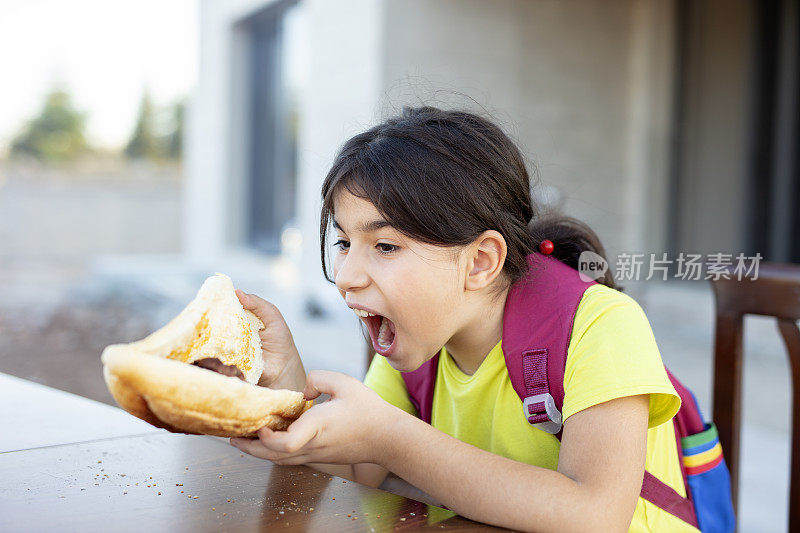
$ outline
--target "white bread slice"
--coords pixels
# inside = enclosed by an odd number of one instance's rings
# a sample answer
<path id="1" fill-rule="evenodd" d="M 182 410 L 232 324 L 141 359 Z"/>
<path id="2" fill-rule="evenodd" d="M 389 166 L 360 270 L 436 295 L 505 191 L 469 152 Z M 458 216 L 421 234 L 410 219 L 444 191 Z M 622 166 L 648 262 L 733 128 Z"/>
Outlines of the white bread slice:
<path id="1" fill-rule="evenodd" d="M 152 424 L 175 432 L 200 433 L 222 436 L 254 436 L 259 427 L 268 426 L 274 429 L 284 429 L 311 405 L 299 391 L 274 390 L 256 385 L 264 368 L 259 331 L 265 327 L 254 314 L 243 308 L 235 294 L 232 281 L 228 276 L 218 273 L 205 281 L 194 300 L 170 322 L 142 340 L 126 344 L 114 344 L 105 348 L 101 357 L 107 386 L 120 406 L 136 416 Z M 245 381 L 195 366 L 192 362 L 209 357 L 217 358 L 227 365 L 235 365 L 243 372 Z"/>
<path id="2" fill-rule="evenodd" d="M 160 329 L 141 340 L 128 344 L 129 348 L 139 352 L 189 363 L 208 357 L 216 357 L 227 365 L 234 364 L 243 372 L 248 383 L 257 384 L 264 367 L 264 362 L 261 356 L 261 341 L 258 333 L 265 326 L 253 313 L 243 308 L 236 295 L 232 281 L 226 274 L 217 273 L 205 280 L 196 297 L 174 318 Z"/>

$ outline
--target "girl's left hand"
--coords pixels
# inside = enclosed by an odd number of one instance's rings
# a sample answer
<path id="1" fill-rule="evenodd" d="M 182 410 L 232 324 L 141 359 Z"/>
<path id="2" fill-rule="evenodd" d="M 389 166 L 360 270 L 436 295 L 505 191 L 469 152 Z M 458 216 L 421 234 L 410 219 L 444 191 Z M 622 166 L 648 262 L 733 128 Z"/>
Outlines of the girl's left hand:
<path id="1" fill-rule="evenodd" d="M 313 400 L 325 392 L 332 397 L 329 401 L 315 405 L 290 425 L 286 431 L 274 431 L 266 427 L 259 429 L 257 438 L 230 438 L 230 444 L 251 455 L 268 460 L 280 465 L 294 465 L 310 463 L 346 464 L 363 463 L 382 464 L 381 451 L 387 447 L 382 445 L 390 430 L 394 419 L 403 412 L 384 401 L 379 395 L 354 378 L 340 373 L 329 371 L 313 371 L 308 374 L 304 394 L 306 399 Z"/>

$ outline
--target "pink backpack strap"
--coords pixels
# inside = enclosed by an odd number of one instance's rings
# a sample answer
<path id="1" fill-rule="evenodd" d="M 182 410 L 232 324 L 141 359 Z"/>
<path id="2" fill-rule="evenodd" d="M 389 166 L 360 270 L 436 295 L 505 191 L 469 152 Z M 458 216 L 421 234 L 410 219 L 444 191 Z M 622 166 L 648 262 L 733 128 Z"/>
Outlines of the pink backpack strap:
<path id="1" fill-rule="evenodd" d="M 437 372 L 438 368 L 439 354 L 437 353 L 433 358 L 427 361 L 417 369 L 411 372 L 401 373 L 407 388 L 411 402 L 416 409 L 420 419 L 431 425 L 433 397 Z"/>
<path id="2" fill-rule="evenodd" d="M 687 388 L 665 367 L 669 379 L 681 399 L 681 408 L 672 419 L 676 442 L 676 448 L 687 498 L 686 499 L 656 478 L 652 480 L 648 479 L 649 472 L 646 472 L 642 492 L 642 497 L 699 529 L 697 522 L 697 517 L 692 497 L 692 492 L 688 482 L 686 471 L 683 467 L 684 459 L 681 437 L 701 433 L 706 427 L 691 391 Z"/>
<path id="3" fill-rule="evenodd" d="M 576 311 L 585 290 L 596 282 L 583 280 L 575 270 L 554 258 L 538 254 L 528 256 L 529 274 L 510 289 L 506 302 L 504 316 L 502 346 L 511 383 L 515 391 L 523 402 L 523 416 L 533 425 L 560 438 L 564 394 L 563 383 L 567 353 Z"/>
<path id="4" fill-rule="evenodd" d="M 660 480 L 648 471 L 645 470 L 640 496 L 651 503 L 682 520 L 692 526 L 699 529 L 694 506 L 691 500 L 682 496 L 670 486 Z"/>

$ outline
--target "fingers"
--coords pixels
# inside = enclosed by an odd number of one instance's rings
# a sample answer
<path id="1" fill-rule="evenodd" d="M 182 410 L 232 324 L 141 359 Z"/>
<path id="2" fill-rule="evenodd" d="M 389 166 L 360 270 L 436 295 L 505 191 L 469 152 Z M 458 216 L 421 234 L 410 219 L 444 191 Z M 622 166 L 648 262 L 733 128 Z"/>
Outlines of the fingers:
<path id="1" fill-rule="evenodd" d="M 232 437 L 229 443 L 244 452 L 259 458 L 264 459 L 271 460 L 270 451 L 262 445 L 258 439 Z"/>
<path id="2" fill-rule="evenodd" d="M 250 455 L 273 462 L 280 465 L 296 465 L 305 464 L 311 461 L 311 456 L 304 454 L 290 455 L 271 450 L 263 445 L 258 439 L 242 438 L 230 438 L 231 445 Z"/>
<path id="3" fill-rule="evenodd" d="M 305 388 L 303 392 L 306 400 L 312 400 L 324 393 L 333 397 L 337 395 L 350 379 L 355 379 L 344 374 L 332 371 L 316 370 L 311 372 L 307 375 Z"/>
<path id="4" fill-rule="evenodd" d="M 275 451 L 287 454 L 293 454 L 304 448 L 318 434 L 318 424 L 314 416 L 310 416 L 306 413 L 290 425 L 286 431 L 274 431 L 266 427 L 259 429 L 258 434 L 259 439 L 263 445 Z"/>
<path id="5" fill-rule="evenodd" d="M 303 464 L 299 462 L 289 463 L 285 461 L 301 456 L 305 457 L 305 447 L 314 439 L 318 431 L 318 426 L 313 417 L 304 416 L 296 421 L 285 431 L 274 431 L 265 426 L 258 431 L 258 438 L 230 438 L 230 444 L 251 455 L 281 464 Z"/>

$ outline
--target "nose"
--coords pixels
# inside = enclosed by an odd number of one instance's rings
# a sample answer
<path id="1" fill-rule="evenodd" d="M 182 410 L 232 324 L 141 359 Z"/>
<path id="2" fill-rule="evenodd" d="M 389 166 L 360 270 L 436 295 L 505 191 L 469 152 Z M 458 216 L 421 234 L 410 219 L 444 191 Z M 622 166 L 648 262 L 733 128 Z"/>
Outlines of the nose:
<path id="1" fill-rule="evenodd" d="M 370 284 L 370 278 L 365 265 L 366 258 L 364 257 L 351 247 L 347 255 L 341 256 L 335 264 L 334 273 L 334 280 L 337 287 L 342 293 L 351 292 L 364 288 Z"/>

